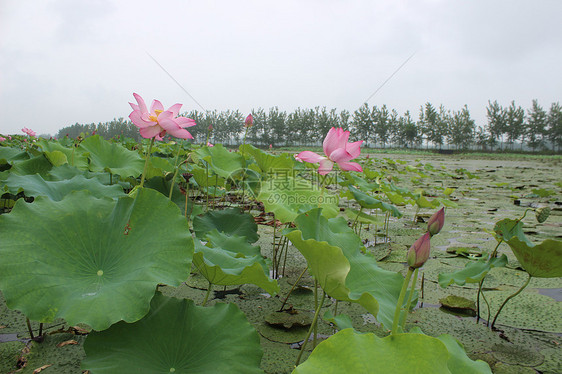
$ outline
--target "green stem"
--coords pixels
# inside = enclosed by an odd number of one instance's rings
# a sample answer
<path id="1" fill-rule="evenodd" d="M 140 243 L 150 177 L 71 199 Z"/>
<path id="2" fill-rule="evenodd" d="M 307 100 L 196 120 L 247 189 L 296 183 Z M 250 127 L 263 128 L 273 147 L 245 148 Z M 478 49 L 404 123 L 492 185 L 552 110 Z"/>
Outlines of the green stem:
<path id="1" fill-rule="evenodd" d="M 305 268 L 301 274 L 299 276 L 293 285 L 291 289 L 288 294 L 284 300 L 280 309 L 279 308 L 279 312 L 283 311 L 283 309 L 289 297 L 293 291 L 300 280 L 304 275 L 308 268 Z"/>
<path id="2" fill-rule="evenodd" d="M 26 317 L 26 322 L 30 336 L 30 339 L 34 340 L 34 335 L 32 330 L 29 318 Z"/>
<path id="3" fill-rule="evenodd" d="M 314 290 L 315 308 L 315 310 L 318 310 L 318 282 L 315 278 Z M 313 325 L 313 349 L 316 347 L 317 343 L 317 325 L 315 322 Z"/>
<path id="4" fill-rule="evenodd" d="M 298 366 L 300 362 L 302 355 L 306 348 L 306 346 L 311 335 L 313 330 L 313 327 L 316 326 L 320 310 L 322 308 L 325 298 L 326 294 L 327 293 L 323 292 L 323 295 L 319 304 L 317 308 L 316 309 L 314 317 L 310 328 L 309 329 L 306 337 L 299 353 L 295 366 Z"/>
<path id="5" fill-rule="evenodd" d="M 412 285 L 409 292 L 405 311 L 405 313 L 401 326 L 403 330 L 404 328 L 408 314 L 410 310 L 410 307 L 413 296 L 417 281 L 418 277 L 418 272 L 419 268 L 416 268 L 414 274 L 414 279 L 413 277 Z"/>
<path id="6" fill-rule="evenodd" d="M 169 199 L 171 200 L 172 198 L 173 190 L 175 183 L 176 178 L 179 171 L 179 167 L 177 164 L 181 148 L 179 143 L 178 142 L 177 153 L 176 158 L 174 163 L 175 171 L 172 181 L 169 194 Z"/>
<path id="7" fill-rule="evenodd" d="M 146 157 L 143 173 L 141 179 L 140 188 L 143 188 L 146 174 L 147 173 L 149 158 L 150 160 L 151 150 L 155 140 L 155 138 L 152 138 L 150 143 L 148 151 Z"/>
<path id="8" fill-rule="evenodd" d="M 509 300 L 516 296 L 523 291 L 523 290 L 529 283 L 532 277 L 529 273 L 528 275 L 528 279 L 524 284 L 518 291 L 506 298 L 502 305 L 500 307 L 495 316 L 491 325 L 492 330 L 493 329 L 497 319 L 499 315 L 503 308 Z"/>
<path id="9" fill-rule="evenodd" d="M 212 289 L 212 284 L 213 283 L 209 282 L 209 286 L 206 293 L 205 297 L 203 301 L 202 306 L 205 306 L 207 302 Z"/>
<path id="10" fill-rule="evenodd" d="M 413 268 L 409 267 L 401 290 L 396 307 L 394 316 L 392 329 L 391 334 L 393 335 L 397 333 L 398 329 L 399 320 L 400 320 L 401 309 L 410 280 L 413 273 Z"/>

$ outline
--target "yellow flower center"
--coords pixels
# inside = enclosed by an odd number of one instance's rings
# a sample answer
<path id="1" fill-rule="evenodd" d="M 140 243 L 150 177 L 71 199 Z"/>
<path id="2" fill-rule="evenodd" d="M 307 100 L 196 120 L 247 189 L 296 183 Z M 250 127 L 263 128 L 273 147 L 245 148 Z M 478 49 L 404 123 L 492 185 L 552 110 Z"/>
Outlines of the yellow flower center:
<path id="1" fill-rule="evenodd" d="M 150 115 L 149 118 L 150 121 L 157 122 L 158 116 L 159 114 L 163 112 L 163 110 L 156 110 L 154 111 L 155 115 Z"/>

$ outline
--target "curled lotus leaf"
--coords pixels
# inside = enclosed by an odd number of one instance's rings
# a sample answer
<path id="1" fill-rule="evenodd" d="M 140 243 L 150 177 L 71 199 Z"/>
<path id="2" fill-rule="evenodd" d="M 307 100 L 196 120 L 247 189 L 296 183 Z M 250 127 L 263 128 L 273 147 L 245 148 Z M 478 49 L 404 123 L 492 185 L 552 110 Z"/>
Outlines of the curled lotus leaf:
<path id="1" fill-rule="evenodd" d="M 117 321 L 133 322 L 142 318 L 148 311 L 155 288 L 160 283 L 176 286 L 188 278 L 193 251 L 193 240 L 187 228 L 187 222 L 173 203 L 156 191 L 143 188 L 134 199 L 128 196 L 117 199 L 96 198 L 86 191 L 73 192 L 58 202 L 39 196 L 32 205 L 19 200 L 11 212 L 0 216 L 0 287 L 9 308 L 19 310 L 32 320 L 48 322 L 60 317 L 72 325 L 83 322 L 96 330 L 104 330 Z"/>
<path id="2" fill-rule="evenodd" d="M 250 374 L 263 372 L 259 367 L 262 355 L 259 335 L 236 305 L 219 303 L 211 307 L 195 306 L 192 300 L 170 298 L 157 293 L 151 301 L 150 311 L 146 317 L 132 324 L 120 322 L 101 332 L 90 333 L 84 344 L 86 358 L 82 362 L 82 368 L 96 374 L 130 373 L 246 373 Z"/>

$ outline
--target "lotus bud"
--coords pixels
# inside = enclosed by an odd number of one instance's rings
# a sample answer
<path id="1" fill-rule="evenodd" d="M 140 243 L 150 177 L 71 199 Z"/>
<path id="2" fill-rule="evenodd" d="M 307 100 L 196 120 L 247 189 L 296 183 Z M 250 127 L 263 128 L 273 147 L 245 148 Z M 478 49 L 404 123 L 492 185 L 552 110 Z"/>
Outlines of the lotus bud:
<path id="1" fill-rule="evenodd" d="M 213 129 L 213 127 L 211 123 L 208 127 L 208 131 L 212 131 Z"/>
<path id="2" fill-rule="evenodd" d="M 537 222 L 542 223 L 546 221 L 549 216 L 551 212 L 551 209 L 548 207 L 542 207 L 537 209 L 536 209 L 535 213 L 537 221 Z"/>
<path id="3" fill-rule="evenodd" d="M 444 208 L 441 208 L 441 209 L 432 215 L 428 222 L 428 231 L 431 236 L 438 234 L 441 230 L 444 224 L 445 219 L 445 215 Z"/>
<path id="4" fill-rule="evenodd" d="M 408 265 L 412 268 L 419 268 L 428 260 L 430 252 L 430 240 L 431 236 L 429 232 L 427 232 L 418 239 L 413 244 L 408 251 L 407 256 L 407 261 Z"/>
<path id="5" fill-rule="evenodd" d="M 254 123 L 253 116 L 250 114 L 246 117 L 245 122 L 245 127 L 249 127 L 253 126 L 253 121 Z"/>

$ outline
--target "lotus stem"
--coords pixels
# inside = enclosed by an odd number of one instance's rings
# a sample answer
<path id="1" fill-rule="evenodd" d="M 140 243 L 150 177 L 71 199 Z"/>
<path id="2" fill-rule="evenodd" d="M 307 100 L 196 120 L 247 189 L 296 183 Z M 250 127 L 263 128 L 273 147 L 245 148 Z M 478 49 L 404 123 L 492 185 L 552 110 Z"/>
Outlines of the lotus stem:
<path id="1" fill-rule="evenodd" d="M 391 333 L 392 335 L 397 334 L 400 317 L 402 305 L 403 304 L 406 292 L 407 289 L 414 270 L 412 267 L 408 267 L 408 270 L 401 290 L 396 307 L 394 316 L 392 329 Z"/>
<path id="2" fill-rule="evenodd" d="M 43 325 L 45 324 L 41 323 L 40 322 L 39 329 L 39 336 L 42 336 L 43 332 Z"/>
<path id="3" fill-rule="evenodd" d="M 327 293 L 323 292 L 323 295 L 316 309 L 311 326 L 308 331 L 307 335 L 302 346 L 296 361 L 295 367 L 299 365 L 302 355 L 306 348 L 306 346 L 314 328 L 316 326 L 320 310 L 322 308 L 325 298 L 326 294 Z"/>
<path id="4" fill-rule="evenodd" d="M 30 322 L 29 318 L 26 317 L 26 322 L 30 336 L 30 339 L 33 340 L 34 340 L 34 336 Z"/>
<path id="5" fill-rule="evenodd" d="M 414 272 L 414 276 L 412 281 L 412 285 L 409 292 L 405 311 L 404 317 L 401 324 L 402 329 L 405 329 L 404 328 L 408 314 L 410 310 L 410 307 L 413 296 L 417 281 L 419 268 L 416 268 Z"/>
<path id="6" fill-rule="evenodd" d="M 523 290 L 529 283 L 532 277 L 528 272 L 528 276 L 527 280 L 519 290 L 505 299 L 503 303 L 500 307 L 495 316 L 491 325 L 491 329 L 493 329 L 497 319 L 499 315 L 503 308 L 509 300 L 513 298 L 523 291 Z"/>
<path id="7" fill-rule="evenodd" d="M 304 275 L 308 268 L 306 267 L 303 271 L 299 276 L 293 285 L 291 289 L 285 298 L 280 309 L 279 308 L 279 312 L 283 311 L 283 309 L 289 297 L 293 291 L 300 280 Z"/>
<path id="8" fill-rule="evenodd" d="M 179 171 L 179 165 L 177 165 L 177 163 L 179 156 L 181 148 L 179 142 L 178 144 L 176 158 L 174 162 L 175 171 L 174 175 L 172 179 L 169 195 L 169 199 L 172 200 L 173 189 L 174 187 L 176 178 Z"/>
<path id="9" fill-rule="evenodd" d="M 315 277 L 314 292 L 315 310 L 318 310 L 318 282 L 316 278 Z M 317 342 L 317 325 L 315 322 L 313 325 L 313 350 L 316 346 Z"/>
<path id="10" fill-rule="evenodd" d="M 151 140 L 148 151 L 146 157 L 143 173 L 141 177 L 140 188 L 143 188 L 146 175 L 148 167 L 148 163 L 150 158 L 152 146 L 153 146 L 155 139 L 156 138 L 151 138 Z"/>
<path id="11" fill-rule="evenodd" d="M 205 297 L 203 301 L 202 306 L 205 306 L 207 302 L 212 289 L 212 284 L 210 281 L 209 284 Z"/>

